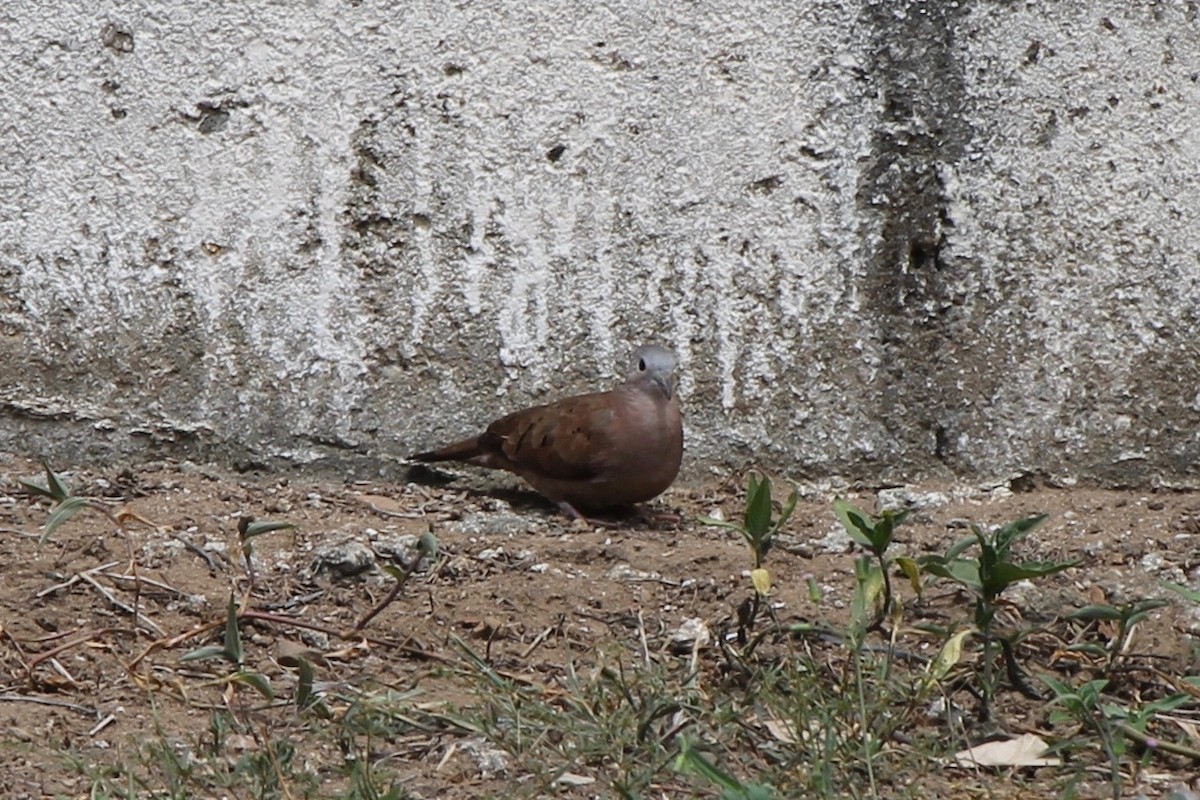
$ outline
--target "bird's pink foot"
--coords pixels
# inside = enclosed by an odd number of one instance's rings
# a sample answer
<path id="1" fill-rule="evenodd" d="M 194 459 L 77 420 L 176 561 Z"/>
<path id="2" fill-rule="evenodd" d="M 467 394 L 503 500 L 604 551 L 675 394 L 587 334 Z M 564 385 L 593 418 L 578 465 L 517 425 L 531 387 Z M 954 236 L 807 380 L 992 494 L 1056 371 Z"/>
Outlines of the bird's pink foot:
<path id="1" fill-rule="evenodd" d="M 558 506 L 565 514 L 574 520 L 580 522 L 589 527 L 596 527 L 614 529 L 622 526 L 615 522 L 586 517 L 572 505 L 565 501 L 559 501 Z"/>
<path id="2" fill-rule="evenodd" d="M 636 513 L 639 518 L 647 524 L 653 527 L 658 524 L 679 525 L 682 521 L 682 516 L 670 512 L 658 511 L 641 506 L 636 507 Z"/>

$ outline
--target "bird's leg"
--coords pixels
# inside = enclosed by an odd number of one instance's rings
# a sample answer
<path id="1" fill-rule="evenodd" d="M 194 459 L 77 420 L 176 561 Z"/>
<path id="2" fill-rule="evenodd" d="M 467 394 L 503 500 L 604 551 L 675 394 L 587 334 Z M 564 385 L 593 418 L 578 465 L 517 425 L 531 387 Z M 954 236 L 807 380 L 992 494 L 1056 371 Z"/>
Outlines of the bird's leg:
<path id="1" fill-rule="evenodd" d="M 653 510 L 642 505 L 638 505 L 635 510 L 636 515 L 650 526 L 654 526 L 659 523 L 664 523 L 672 525 L 678 525 L 683 521 L 680 515 L 669 512 Z"/>
<path id="2" fill-rule="evenodd" d="M 682 521 L 682 517 L 678 514 L 650 509 L 642 505 L 636 505 L 631 508 L 635 516 L 650 527 L 655 527 L 660 524 L 679 525 Z M 579 521 L 590 527 L 596 527 L 608 529 L 618 529 L 628 527 L 628 523 L 586 517 L 567 501 L 560 501 L 556 504 L 565 514 L 574 520 Z"/>
<path id="3" fill-rule="evenodd" d="M 622 526 L 618 523 L 586 517 L 567 501 L 560 501 L 556 504 L 565 514 L 574 520 L 579 521 L 590 527 L 594 526 L 604 528 L 618 528 Z"/>

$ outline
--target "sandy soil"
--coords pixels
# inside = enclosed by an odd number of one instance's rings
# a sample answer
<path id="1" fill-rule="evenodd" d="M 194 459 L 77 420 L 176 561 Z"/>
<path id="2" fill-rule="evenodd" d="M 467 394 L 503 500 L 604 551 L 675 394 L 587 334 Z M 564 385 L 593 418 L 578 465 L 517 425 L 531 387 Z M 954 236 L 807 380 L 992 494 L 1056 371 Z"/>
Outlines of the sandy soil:
<path id="1" fill-rule="evenodd" d="M 699 514 L 739 515 L 742 487 L 730 479 L 676 486 L 651 507 L 682 521 L 622 519 L 613 528 L 593 529 L 569 521 L 511 480 L 464 470 L 448 482 L 424 473 L 422 483 L 347 483 L 265 475 L 232 475 L 190 464 L 144 464 L 106 471 L 67 471 L 74 493 L 104 500 L 124 522 L 124 536 L 103 514 L 84 512 L 62 526 L 45 545 L 36 541 L 51 504 L 22 490 L 17 478 L 44 480 L 35 462 L 0 460 L 0 682 L 0 768 L 7 797 L 85 796 L 90 782 L 64 753 L 95 769 L 132 759 L 151 736 L 198 736 L 208 724 L 211 707 L 229 700 L 228 687 L 211 684 L 211 662 L 180 663 L 183 653 L 216 641 L 231 591 L 240 597 L 248 586 L 237 531 L 242 516 L 289 521 L 297 527 L 254 539 L 255 583 L 249 605 L 263 612 L 305 620 L 326 632 L 263 622 L 243 626 L 248 664 L 269 678 L 282 699 L 291 696 L 296 679 L 288 656 L 300 649 L 319 661 L 318 679 L 353 687 L 370 681 L 400 689 L 422 688 L 422 703 L 468 705 L 471 689 L 445 668 L 460 659 L 449 634 L 465 639 L 498 670 L 547 682 L 571 660 L 616 641 L 666 654 L 673 632 L 697 617 L 714 633 L 735 627 L 736 607 L 747 595 L 748 550 L 733 534 L 696 522 Z M 1042 511 L 1051 517 L 1020 549 L 1029 559 L 1081 558 L 1080 567 L 1013 593 L 1010 613 L 1036 622 L 1090 603 L 1164 596 L 1161 580 L 1195 584 L 1200 560 L 1200 498 L 1188 493 L 1046 488 L 1025 480 L 1003 486 L 924 486 L 885 490 L 884 496 L 916 507 L 911 523 L 899 528 L 897 550 L 914 555 L 942 551 L 965 533 L 967 521 L 993 525 Z M 813 574 L 824 592 L 819 614 L 834 622 L 844 619 L 853 587 L 854 556 L 830 506 L 838 492 L 871 509 L 880 498 L 875 490 L 809 485 L 770 560 L 777 616 L 784 621 L 813 617 L 803 578 Z M 507 776 L 485 773 L 473 751 L 451 732 L 415 733 L 393 743 L 387 765 L 405 775 L 405 788 L 416 796 L 456 798 L 505 791 Z M 1196 609 L 1178 601 L 1153 613 L 1133 635 L 1128 652 L 1173 675 L 1199 674 Z M 386 594 L 393 581 L 377 568 L 428 530 L 436 534 L 444 557 L 435 570 L 420 571 L 358 637 L 337 638 Z M 1189 776 L 1185 763 L 1144 775 L 1139 790 L 1153 796 Z M 343 754 L 329 749 L 308 755 L 314 773 L 333 772 Z M 939 586 L 929 605 L 966 603 L 947 586 Z M 130 570 L 131 552 L 142 582 L 138 592 Z M 1036 729 L 1036 707 L 1030 702 L 1027 725 Z M 1100 777 L 1082 796 L 1105 791 Z"/>

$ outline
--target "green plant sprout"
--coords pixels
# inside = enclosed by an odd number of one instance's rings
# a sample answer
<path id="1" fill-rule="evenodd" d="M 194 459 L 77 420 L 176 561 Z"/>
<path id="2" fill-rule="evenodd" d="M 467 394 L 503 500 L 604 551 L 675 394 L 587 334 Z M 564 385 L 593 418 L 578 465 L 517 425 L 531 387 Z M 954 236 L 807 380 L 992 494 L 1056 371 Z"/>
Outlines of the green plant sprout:
<path id="1" fill-rule="evenodd" d="M 747 645 L 746 631 L 753 628 L 763 604 L 763 599 L 769 595 L 771 588 L 771 576 L 765 565 L 766 558 L 771 549 L 776 535 L 793 513 L 799 496 L 794 489 L 782 506 L 778 517 L 774 517 L 771 481 L 765 475 L 761 477 L 751 471 L 748 477 L 748 486 L 742 523 L 735 523 L 709 516 L 700 516 L 699 521 L 707 525 L 736 530 L 750 548 L 752 565 L 750 575 L 755 592 L 738 608 L 738 642 L 746 646 L 744 654 L 750 654 L 761 640 L 761 635 Z"/>
<path id="2" fill-rule="evenodd" d="M 856 563 L 856 588 L 852 610 L 852 617 L 860 636 L 870 630 L 879 629 L 893 608 L 893 593 L 889 574 L 892 561 L 885 555 L 892 542 L 895 528 L 904 522 L 910 512 L 885 509 L 877 516 L 872 516 L 844 499 L 838 497 L 834 502 L 834 512 L 852 540 L 870 552 L 876 563 L 872 564 L 869 556 Z M 919 590 L 919 580 L 915 580 L 916 571 L 910 559 L 903 559 L 904 564 L 898 564 Z M 868 623 L 868 613 L 872 607 L 876 608 L 874 619 Z"/>
<path id="3" fill-rule="evenodd" d="M 700 516 L 699 521 L 706 525 L 721 527 L 737 531 L 750 547 L 752 559 L 752 579 L 758 593 L 762 595 L 769 593 L 771 579 L 764 566 L 766 558 L 773 544 L 774 538 L 793 513 L 799 497 L 798 492 L 793 490 L 781 509 L 779 517 L 773 517 L 773 503 L 770 477 L 764 476 L 760 477 L 751 471 L 748 477 L 748 486 L 743 520 L 740 524 L 709 516 Z"/>
<path id="4" fill-rule="evenodd" d="M 1130 602 L 1119 606 L 1104 604 L 1093 604 L 1081 608 L 1069 615 L 1068 619 L 1112 622 L 1116 623 L 1116 631 L 1107 647 L 1087 642 L 1069 645 L 1066 649 L 1073 652 L 1081 652 L 1105 658 L 1105 670 L 1112 670 L 1126 649 L 1135 626 L 1148 617 L 1150 612 L 1169 604 L 1167 600 L 1160 598 L 1152 598 Z"/>
<path id="5" fill-rule="evenodd" d="M 945 555 L 930 555 L 919 559 L 920 568 L 929 574 L 954 581 L 974 595 L 974 626 L 984 643 L 981 718 L 987 719 L 997 687 L 993 649 L 1000 638 L 993 632 L 1000 594 L 1017 582 L 1048 576 L 1078 565 L 1078 560 L 1048 562 L 1015 560 L 1012 551 L 1013 545 L 1044 522 L 1048 515 L 1041 514 L 1024 518 L 1001 526 L 988 535 L 977 525 L 972 525 L 972 535 L 964 538 L 951 547 Z M 1012 655 L 1011 639 L 1004 639 L 1001 643 L 1010 676 L 1021 672 Z M 962 554 L 975 545 L 979 547 L 978 558 L 966 558 Z"/>

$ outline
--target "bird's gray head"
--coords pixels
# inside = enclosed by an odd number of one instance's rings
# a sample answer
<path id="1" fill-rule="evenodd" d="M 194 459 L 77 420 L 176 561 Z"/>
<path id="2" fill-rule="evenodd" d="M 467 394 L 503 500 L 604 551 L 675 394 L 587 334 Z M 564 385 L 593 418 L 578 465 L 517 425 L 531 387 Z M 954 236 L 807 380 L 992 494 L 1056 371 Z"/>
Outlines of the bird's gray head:
<path id="1" fill-rule="evenodd" d="M 633 368 L 628 377 L 628 382 L 647 382 L 660 388 L 668 399 L 672 398 L 675 388 L 673 372 L 678 363 L 674 354 L 665 348 L 655 345 L 647 345 L 638 348 L 633 355 Z"/>

